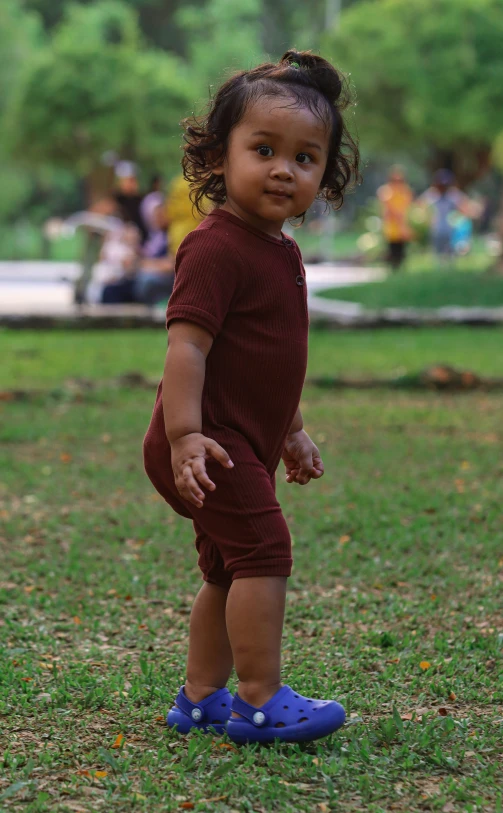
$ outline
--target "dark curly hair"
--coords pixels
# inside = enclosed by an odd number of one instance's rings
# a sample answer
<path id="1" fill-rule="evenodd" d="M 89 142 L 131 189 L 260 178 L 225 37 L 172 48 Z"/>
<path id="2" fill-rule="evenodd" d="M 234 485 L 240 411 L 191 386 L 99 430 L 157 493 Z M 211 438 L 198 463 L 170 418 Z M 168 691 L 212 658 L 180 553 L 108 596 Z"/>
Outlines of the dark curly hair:
<path id="1" fill-rule="evenodd" d="M 342 112 L 353 102 L 346 78 L 326 60 L 308 51 L 298 52 L 289 49 L 277 64 L 265 63 L 251 70 L 239 72 L 224 83 L 211 101 L 206 115 L 184 120 L 184 152 L 182 163 L 184 176 L 191 186 L 190 196 L 194 206 L 201 215 L 206 215 L 204 202 L 209 200 L 219 206 L 227 200 L 224 175 L 214 175 L 211 169 L 225 158 L 231 131 L 242 118 L 248 105 L 260 98 L 289 96 L 300 107 L 306 107 L 330 128 L 329 155 L 317 198 L 324 200 L 336 210 L 342 206 L 345 191 L 360 179 L 358 146 L 346 127 Z"/>

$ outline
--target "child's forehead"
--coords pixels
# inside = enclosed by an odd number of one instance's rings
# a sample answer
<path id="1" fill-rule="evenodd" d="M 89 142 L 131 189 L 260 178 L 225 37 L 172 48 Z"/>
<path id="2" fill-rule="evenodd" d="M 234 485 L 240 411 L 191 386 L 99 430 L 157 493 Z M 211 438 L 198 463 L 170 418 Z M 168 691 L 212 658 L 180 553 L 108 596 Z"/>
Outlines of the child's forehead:
<path id="1" fill-rule="evenodd" d="M 326 123 L 306 106 L 299 104 L 293 97 L 283 96 L 265 97 L 251 101 L 247 107 L 239 124 L 244 127 L 247 131 L 268 132 L 284 135 L 290 127 L 294 126 L 296 135 L 300 137 L 304 135 L 307 137 L 315 133 L 320 137 L 326 137 L 327 129 Z"/>

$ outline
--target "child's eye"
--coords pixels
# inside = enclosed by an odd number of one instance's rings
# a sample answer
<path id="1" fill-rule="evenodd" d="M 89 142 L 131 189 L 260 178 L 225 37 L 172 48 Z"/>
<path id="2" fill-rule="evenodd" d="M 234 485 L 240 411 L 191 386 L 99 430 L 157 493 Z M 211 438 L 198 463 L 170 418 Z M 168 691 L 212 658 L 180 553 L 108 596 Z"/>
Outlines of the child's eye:
<path id="1" fill-rule="evenodd" d="M 261 155 L 265 157 L 270 157 L 274 154 L 272 148 L 266 145 L 262 145 L 257 148 L 257 152 Z"/>
<path id="2" fill-rule="evenodd" d="M 312 157 L 309 155 L 305 153 L 301 153 L 296 156 L 296 161 L 302 164 L 307 164 L 312 162 Z"/>

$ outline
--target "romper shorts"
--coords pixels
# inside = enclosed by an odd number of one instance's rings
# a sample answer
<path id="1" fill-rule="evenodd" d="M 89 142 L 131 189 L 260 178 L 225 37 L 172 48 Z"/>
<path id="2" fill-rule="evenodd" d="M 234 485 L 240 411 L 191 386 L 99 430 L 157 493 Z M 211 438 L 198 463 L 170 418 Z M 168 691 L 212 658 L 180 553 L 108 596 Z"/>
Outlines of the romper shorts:
<path id="1" fill-rule="evenodd" d="M 275 493 L 275 477 L 257 457 L 244 437 L 237 432 L 226 430 L 225 437 L 218 437 L 213 431 L 206 434 L 215 439 L 229 454 L 235 466 L 229 470 L 213 459 L 206 461 L 207 474 L 217 487 L 213 492 L 205 491 L 204 505 L 200 509 L 182 498 L 176 488 L 169 455 L 164 454 L 160 465 L 158 444 L 149 442 L 148 433 L 144 445 L 145 469 L 155 488 L 178 514 L 193 520 L 196 536 L 195 542 L 199 557 L 198 564 L 206 581 L 227 590 L 235 578 L 267 576 L 290 576 L 292 567 L 291 538 Z"/>

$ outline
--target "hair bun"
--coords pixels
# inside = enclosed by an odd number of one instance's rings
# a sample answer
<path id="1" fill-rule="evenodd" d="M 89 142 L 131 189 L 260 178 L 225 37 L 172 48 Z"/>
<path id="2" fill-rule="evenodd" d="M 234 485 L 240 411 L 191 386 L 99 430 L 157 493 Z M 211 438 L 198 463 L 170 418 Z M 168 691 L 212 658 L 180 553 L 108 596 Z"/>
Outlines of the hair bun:
<path id="1" fill-rule="evenodd" d="M 279 67 L 289 67 L 306 72 L 307 83 L 318 89 L 333 105 L 339 99 L 343 87 L 340 75 L 328 61 L 310 51 L 305 51 L 299 52 L 293 49 L 287 51 L 281 58 L 279 62 Z"/>

